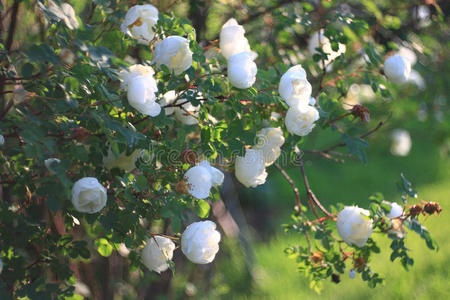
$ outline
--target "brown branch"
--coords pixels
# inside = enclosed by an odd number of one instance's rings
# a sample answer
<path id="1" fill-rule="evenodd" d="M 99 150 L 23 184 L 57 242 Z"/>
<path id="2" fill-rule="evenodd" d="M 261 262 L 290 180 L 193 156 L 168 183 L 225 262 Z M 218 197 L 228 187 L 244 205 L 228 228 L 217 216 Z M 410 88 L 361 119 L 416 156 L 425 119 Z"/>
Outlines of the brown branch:
<path id="1" fill-rule="evenodd" d="M 371 135 L 380 129 L 386 122 L 387 121 L 380 121 L 375 128 L 372 129 L 358 137 L 362 139 Z M 342 147 L 346 146 L 346 143 L 338 143 L 324 150 L 321 152 L 328 153 L 335 149 L 335 148 Z"/>
<path id="2" fill-rule="evenodd" d="M 14 37 L 14 35 L 16 27 L 18 14 L 19 10 L 19 6 L 21 1 L 17 0 L 15 0 L 12 7 L 12 12 L 10 22 L 7 39 L 6 42 L 5 47 L 8 52 L 11 49 Z"/>
<path id="3" fill-rule="evenodd" d="M 14 102 L 11 98 L 7 104 L 3 111 L 0 115 L 0 120 L 2 120 L 6 115 L 12 107 L 14 103 Z"/>
<path id="4" fill-rule="evenodd" d="M 315 154 L 321 156 L 325 158 L 333 161 L 337 163 L 345 163 L 345 161 L 344 159 L 340 159 L 332 156 L 330 153 L 319 150 L 301 150 L 305 153 Z M 341 154 L 342 153 L 337 152 L 333 152 L 333 154 L 337 155 Z"/>
<path id="5" fill-rule="evenodd" d="M 301 204 L 301 200 L 298 188 L 296 186 L 293 180 L 287 173 L 278 163 L 274 163 L 274 165 L 280 172 L 288 182 L 291 186 L 295 196 L 296 203 L 298 208 L 298 212 L 301 213 L 302 209 L 301 211 L 302 206 Z"/>
<path id="6" fill-rule="evenodd" d="M 298 156 L 298 159 L 305 186 L 309 203 L 317 219 L 319 219 L 319 216 L 315 207 L 316 204 L 322 212 L 326 215 L 331 218 L 334 218 L 333 214 L 332 214 L 326 210 L 326 209 L 320 202 L 313 192 L 310 187 L 309 182 L 304 169 L 304 165 L 301 156 Z"/>

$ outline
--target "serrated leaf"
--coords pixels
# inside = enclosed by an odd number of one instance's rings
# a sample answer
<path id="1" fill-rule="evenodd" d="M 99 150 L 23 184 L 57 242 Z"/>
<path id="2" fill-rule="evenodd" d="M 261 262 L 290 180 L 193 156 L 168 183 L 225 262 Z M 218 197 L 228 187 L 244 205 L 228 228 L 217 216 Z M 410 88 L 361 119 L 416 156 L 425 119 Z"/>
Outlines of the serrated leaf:
<path id="1" fill-rule="evenodd" d="M 113 249 L 112 245 L 104 238 L 100 238 L 95 241 L 95 245 L 97 246 L 97 250 L 99 254 L 105 257 L 109 257 L 112 253 Z"/>

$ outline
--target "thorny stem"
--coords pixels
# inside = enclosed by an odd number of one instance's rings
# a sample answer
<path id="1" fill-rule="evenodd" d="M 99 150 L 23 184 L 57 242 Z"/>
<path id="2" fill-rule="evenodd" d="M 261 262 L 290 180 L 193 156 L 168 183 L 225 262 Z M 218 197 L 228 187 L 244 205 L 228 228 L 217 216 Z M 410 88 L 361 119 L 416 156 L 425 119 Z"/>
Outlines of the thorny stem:
<path id="1" fill-rule="evenodd" d="M 274 165 L 280 172 L 285 178 L 291 186 L 292 188 L 294 193 L 297 206 L 300 213 L 302 212 L 301 208 L 302 208 L 300 195 L 299 192 L 299 191 L 295 184 L 293 180 L 281 166 L 277 163 L 274 164 Z"/>

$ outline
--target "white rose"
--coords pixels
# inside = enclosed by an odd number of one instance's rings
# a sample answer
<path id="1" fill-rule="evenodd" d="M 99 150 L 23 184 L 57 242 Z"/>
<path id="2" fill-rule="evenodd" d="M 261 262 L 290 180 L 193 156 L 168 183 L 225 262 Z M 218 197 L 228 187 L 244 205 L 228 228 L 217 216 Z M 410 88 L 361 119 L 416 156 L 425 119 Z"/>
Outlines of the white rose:
<path id="1" fill-rule="evenodd" d="M 403 207 L 398 204 L 395 202 L 393 202 L 383 201 L 383 203 L 391 206 L 391 210 L 390 211 L 386 216 L 390 219 L 398 218 L 399 217 L 403 214 Z"/>
<path id="2" fill-rule="evenodd" d="M 156 101 L 156 96 L 155 94 L 158 90 L 156 82 L 153 76 L 154 72 L 151 67 L 140 65 L 133 65 L 126 71 L 122 71 L 119 75 L 122 81 L 121 84 L 122 89 L 127 89 L 127 97 L 130 105 L 140 112 L 153 117 L 159 115 L 161 111 L 161 107 Z"/>
<path id="3" fill-rule="evenodd" d="M 220 170 L 216 168 L 211 166 L 209 162 L 206 160 L 205 160 L 201 162 L 200 161 L 199 166 L 203 167 L 207 169 L 211 176 L 211 180 L 212 186 L 216 187 L 222 184 L 224 180 L 224 174 Z"/>
<path id="4" fill-rule="evenodd" d="M 421 5 L 417 6 L 414 6 L 412 10 L 412 17 L 413 15 L 417 19 L 419 27 L 421 27 L 421 28 L 429 26 L 432 22 L 431 21 L 430 14 L 430 10 L 428 6 L 426 5 Z"/>
<path id="5" fill-rule="evenodd" d="M 160 101 L 160 106 L 162 107 L 173 104 L 177 98 L 177 96 L 176 91 L 172 90 L 165 93 Z M 165 112 L 165 115 L 168 116 L 174 113 L 174 111 L 175 107 L 168 107 L 164 108 Z"/>
<path id="6" fill-rule="evenodd" d="M 71 5 L 67 3 L 64 3 L 60 5 L 63 12 L 66 17 L 64 20 L 64 21 L 66 25 L 69 29 L 75 29 L 79 27 L 79 23 L 76 17 L 75 11 Z"/>
<path id="7" fill-rule="evenodd" d="M 60 163 L 61 161 L 57 158 L 50 158 L 45 160 L 44 159 L 44 164 L 47 169 L 48 169 L 51 174 L 55 174 L 56 173 L 54 169 L 55 165 Z"/>
<path id="8" fill-rule="evenodd" d="M 411 137 L 408 131 L 400 129 L 397 129 L 392 131 L 391 136 L 392 141 L 391 148 L 391 152 L 393 155 L 400 156 L 406 156 L 409 154 L 412 144 Z"/>
<path id="9" fill-rule="evenodd" d="M 59 6 L 54 2 L 50 0 L 47 7 L 55 16 L 65 23 L 65 24 L 68 28 L 72 30 L 77 28 L 79 27 L 79 23 L 77 19 L 76 18 L 75 12 L 73 8 L 70 4 L 66 3 L 61 4 L 61 6 Z M 41 2 L 38 6 L 42 6 Z"/>
<path id="10" fill-rule="evenodd" d="M 385 60 L 384 65 L 384 72 L 387 77 L 395 83 L 403 83 L 407 81 L 410 75 L 411 71 L 411 64 L 409 60 L 400 55 L 396 54 L 396 55 L 391 56 Z"/>
<path id="11" fill-rule="evenodd" d="M 172 71 L 177 75 L 188 69 L 192 64 L 192 52 L 189 47 L 189 41 L 185 38 L 178 36 L 169 36 L 156 44 L 154 51 L 154 57 L 153 61 L 159 66 L 161 65 L 165 65 Z"/>
<path id="12" fill-rule="evenodd" d="M 281 115 L 279 113 L 275 112 L 271 112 L 270 120 L 276 122 L 281 118 Z"/>
<path id="13" fill-rule="evenodd" d="M 369 216 L 370 214 L 368 210 L 363 209 L 356 206 L 346 206 L 338 215 L 336 225 L 338 233 L 345 242 L 350 245 L 355 245 L 359 247 L 363 247 L 372 233 L 372 225 L 373 221 L 367 219 L 362 216 Z"/>
<path id="14" fill-rule="evenodd" d="M 3 135 L 0 135 L 0 146 L 4 145 L 5 141 L 5 139 Z"/>
<path id="15" fill-rule="evenodd" d="M 309 52 L 313 55 L 319 53 L 315 48 L 321 48 L 326 55 L 327 53 L 327 58 L 325 61 L 325 66 L 330 66 L 331 62 L 335 60 L 338 57 L 346 52 L 346 47 L 344 44 L 338 43 L 338 51 L 333 51 L 330 40 L 324 35 L 324 31 L 320 30 L 319 32 L 315 32 L 310 38 L 308 45 Z M 319 61 L 319 65 L 323 68 L 322 62 L 323 61 Z"/>
<path id="16" fill-rule="evenodd" d="M 297 65 L 290 68 L 287 72 L 283 74 L 280 80 L 279 89 L 280 96 L 282 97 L 289 106 L 306 105 L 310 102 L 310 99 L 312 91 L 312 85 L 308 82 L 306 72 L 301 65 Z"/>
<path id="17" fill-rule="evenodd" d="M 101 185 L 96 178 L 90 177 L 85 177 L 75 182 L 75 183 L 72 189 L 72 202 L 76 210 L 83 213 L 96 213 L 100 211 L 106 205 L 107 199 L 107 192 L 106 188 Z"/>
<path id="18" fill-rule="evenodd" d="M 142 153 L 143 149 L 137 149 L 132 152 L 128 157 L 125 153 L 121 153 L 117 158 L 115 155 L 110 148 L 109 150 L 108 148 L 108 153 L 106 157 L 103 158 L 103 162 L 106 168 L 109 169 L 117 168 L 126 171 L 124 172 L 129 172 L 133 171 L 136 167 L 135 163 L 136 161 Z"/>
<path id="19" fill-rule="evenodd" d="M 426 83 L 424 79 L 421 74 L 417 71 L 413 69 L 412 68 L 410 75 L 408 79 L 408 82 L 415 84 L 419 89 L 423 91 L 424 90 L 426 89 Z"/>
<path id="20" fill-rule="evenodd" d="M 143 263 L 148 269 L 156 272 L 161 273 L 169 268 L 167 261 L 172 259 L 175 248 L 175 244 L 169 239 L 161 236 L 156 236 L 151 238 L 147 241 L 146 245 L 143 249 L 141 254 Z"/>
<path id="21" fill-rule="evenodd" d="M 199 199 L 203 199 L 208 197 L 210 193 L 211 186 L 217 186 L 222 184 L 224 178 L 224 174 L 219 170 L 211 166 L 208 161 L 204 160 L 199 165 L 192 167 L 185 173 L 184 178 L 185 179 L 188 191 L 191 195 Z"/>
<path id="22" fill-rule="evenodd" d="M 184 255 L 191 261 L 198 264 L 206 264 L 212 262 L 219 249 L 219 243 L 221 239 L 221 235 L 216 229 L 216 225 L 213 221 L 207 221 L 195 222 L 187 226 L 181 237 L 181 248 Z"/>
<path id="23" fill-rule="evenodd" d="M 400 46 L 398 51 L 397 54 L 408 60 L 412 67 L 417 61 L 417 56 L 414 51 L 406 47 L 402 46 Z"/>
<path id="24" fill-rule="evenodd" d="M 309 105 L 302 105 L 300 106 L 294 106 L 289 108 L 286 115 L 285 122 L 286 127 L 290 133 L 301 136 L 305 136 L 309 134 L 315 126 L 314 122 L 319 119 L 319 114 L 318 110 L 314 107 Z"/>
<path id="25" fill-rule="evenodd" d="M 285 141 L 282 130 L 279 128 L 274 128 L 270 127 L 268 128 L 264 128 L 260 130 L 257 134 L 258 142 L 253 148 L 262 151 L 264 156 L 265 166 L 269 166 L 277 160 L 281 153 L 281 147 Z"/>
<path id="26" fill-rule="evenodd" d="M 195 106 L 190 102 L 185 102 L 188 100 L 184 99 L 179 99 L 176 104 L 180 104 L 185 103 L 179 107 L 175 107 L 174 110 L 175 114 L 175 118 L 182 123 L 188 125 L 194 125 L 198 123 L 198 112 L 200 109 L 200 105 Z"/>
<path id="27" fill-rule="evenodd" d="M 155 34 L 153 28 L 156 24 L 158 20 L 158 10 L 153 6 L 149 4 L 143 5 L 136 5 L 130 8 L 126 15 L 125 14 L 125 19 L 121 25 L 121 31 L 135 39 L 138 39 L 139 42 L 145 44 L 150 42 L 154 38 Z"/>
<path id="28" fill-rule="evenodd" d="M 223 25 L 220 34 L 220 49 L 223 56 L 228 60 L 232 55 L 243 52 L 251 52 L 250 47 L 248 41 L 245 37 L 245 29 L 240 25 L 237 22 L 234 18 L 231 18 Z"/>
<path id="29" fill-rule="evenodd" d="M 254 62 L 256 55 L 254 52 L 243 52 L 236 54 L 232 55 L 228 60 L 228 78 L 231 84 L 235 87 L 241 89 L 246 89 L 252 86 L 256 80 L 257 66 Z"/>
<path id="30" fill-rule="evenodd" d="M 244 157 L 237 156 L 235 164 L 235 173 L 236 177 L 244 186 L 249 187 L 255 187 L 265 183 L 267 175 L 265 168 L 265 162 L 264 158 L 263 151 L 254 149 L 247 149 Z"/>

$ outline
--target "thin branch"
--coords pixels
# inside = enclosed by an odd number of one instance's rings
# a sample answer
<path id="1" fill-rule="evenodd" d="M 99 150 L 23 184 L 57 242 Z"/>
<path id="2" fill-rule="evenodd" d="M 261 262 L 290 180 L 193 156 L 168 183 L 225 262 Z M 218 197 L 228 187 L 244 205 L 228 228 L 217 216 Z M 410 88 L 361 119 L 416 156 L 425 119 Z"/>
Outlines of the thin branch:
<path id="1" fill-rule="evenodd" d="M 318 206 L 321 211 L 326 215 L 331 218 L 334 218 L 333 214 L 332 214 L 326 210 L 326 209 L 320 202 L 313 192 L 310 187 L 309 182 L 304 169 L 304 165 L 301 156 L 298 156 L 298 159 L 305 186 L 307 193 L 308 199 L 311 207 L 318 220 L 319 216 L 316 209 L 315 208 L 314 204 Z"/>
<path id="2" fill-rule="evenodd" d="M 362 139 L 371 135 L 380 129 L 386 122 L 387 121 L 380 121 L 375 128 L 372 129 L 358 137 Z M 336 148 L 346 146 L 346 143 L 338 143 L 322 151 L 322 152 L 329 153 Z"/>
<path id="3" fill-rule="evenodd" d="M 333 161 L 337 163 L 345 163 L 345 161 L 344 159 L 340 159 L 332 156 L 330 153 L 319 150 L 301 150 L 305 153 L 315 154 L 321 156 L 325 158 Z M 336 152 L 333 152 L 333 154 L 338 155 L 343 153 Z M 338 153 L 340 154 L 337 154 Z"/>
<path id="4" fill-rule="evenodd" d="M 278 163 L 274 163 L 274 165 L 280 172 L 288 182 L 291 186 L 293 190 L 295 197 L 296 202 L 298 209 L 299 212 L 301 212 L 302 205 L 301 204 L 301 200 L 298 188 L 296 186 L 293 180 L 287 173 Z"/>

